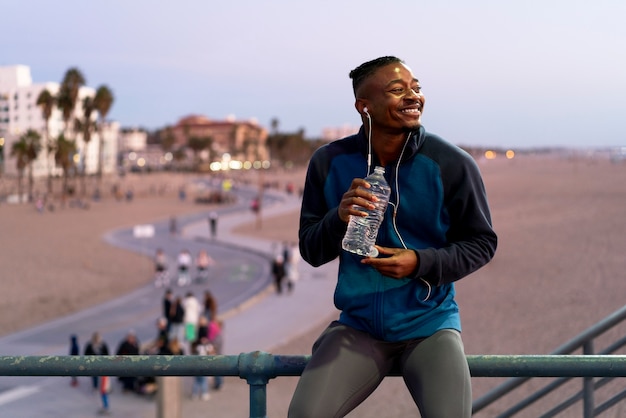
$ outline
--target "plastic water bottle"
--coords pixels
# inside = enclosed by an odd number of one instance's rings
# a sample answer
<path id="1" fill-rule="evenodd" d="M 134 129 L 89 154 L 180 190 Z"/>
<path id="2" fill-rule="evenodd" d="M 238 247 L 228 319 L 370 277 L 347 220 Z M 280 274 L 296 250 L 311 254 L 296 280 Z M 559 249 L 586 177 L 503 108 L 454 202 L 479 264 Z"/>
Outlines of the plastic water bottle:
<path id="1" fill-rule="evenodd" d="M 384 177 L 385 168 L 376 166 L 374 172 L 364 179 L 372 186 L 365 190 L 373 194 L 380 200 L 372 203 L 376 206 L 372 211 L 362 207 L 358 209 L 368 213 L 367 217 L 351 216 L 348 225 L 346 233 L 342 241 L 342 248 L 347 251 L 351 252 L 364 256 L 375 257 L 378 255 L 378 251 L 374 246 L 378 234 L 378 230 L 384 216 L 388 202 L 391 190 Z"/>

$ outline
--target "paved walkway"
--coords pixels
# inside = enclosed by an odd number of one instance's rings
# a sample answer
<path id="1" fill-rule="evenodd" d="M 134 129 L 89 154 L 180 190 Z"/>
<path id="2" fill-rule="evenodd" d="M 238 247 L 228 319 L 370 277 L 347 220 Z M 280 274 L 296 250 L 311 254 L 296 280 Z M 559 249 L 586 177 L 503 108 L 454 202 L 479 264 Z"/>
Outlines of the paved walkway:
<path id="1" fill-rule="evenodd" d="M 320 320 L 336 312 L 332 302 L 335 280 L 336 262 L 314 269 L 303 261 L 299 264 L 301 276 L 292 294 L 277 295 L 271 287 L 241 306 L 225 313 L 224 354 L 236 354 L 259 350 L 271 352 L 273 347 L 305 333 L 318 324 Z M 91 391 L 89 377 L 81 377 L 78 388 L 69 387 L 69 378 L 55 377 L 11 378 L 11 382 L 0 383 L 0 416 L 17 418 L 24 417 L 52 417 L 77 418 L 97 416 L 100 403 L 99 396 Z M 271 253 L 271 241 L 233 235 L 230 231 L 234 226 L 255 220 L 250 211 L 220 216 L 220 232 L 219 241 L 226 245 L 232 245 L 267 254 Z M 122 394 L 115 381 L 114 390 L 110 396 L 112 416 L 139 418 L 156 417 L 156 404 L 154 400 L 131 394 Z M 185 417 L 218 416 L 228 416 L 227 411 L 211 411 L 211 402 L 192 401 L 184 396 L 183 409 Z M 264 209 L 267 217 L 289 212 L 299 208 L 300 200 L 294 197 L 285 197 L 282 201 Z M 183 236 L 193 240 L 209 240 L 206 220 L 188 226 L 183 231 Z M 242 397 L 241 391 L 228 391 L 228 380 L 226 386 L 213 396 L 223 398 L 233 397 L 228 402 L 249 404 L 249 397 Z M 37 348 L 24 346 L 23 354 L 37 354 Z M 191 378 L 183 378 L 185 395 L 190 387 Z M 66 352 L 67 345 L 58 348 L 60 353 Z M 6 390 L 8 384 L 12 389 Z"/>

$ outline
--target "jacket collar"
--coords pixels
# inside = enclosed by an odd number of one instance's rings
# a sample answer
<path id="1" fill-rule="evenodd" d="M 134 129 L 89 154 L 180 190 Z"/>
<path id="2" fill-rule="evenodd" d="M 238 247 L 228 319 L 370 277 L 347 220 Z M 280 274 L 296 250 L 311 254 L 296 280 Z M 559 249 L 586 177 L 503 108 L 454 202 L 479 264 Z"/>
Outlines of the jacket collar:
<path id="1" fill-rule="evenodd" d="M 419 152 L 425 141 L 426 132 L 424 127 L 421 126 L 417 129 L 412 131 L 408 140 L 409 141 L 403 155 L 402 160 L 405 161 L 410 158 L 412 158 Z M 364 125 L 362 125 L 356 135 L 359 143 L 359 149 L 365 159 L 367 159 L 368 149 L 368 141 Z M 374 154 L 372 157 L 372 164 L 374 165 L 379 161 Z"/>

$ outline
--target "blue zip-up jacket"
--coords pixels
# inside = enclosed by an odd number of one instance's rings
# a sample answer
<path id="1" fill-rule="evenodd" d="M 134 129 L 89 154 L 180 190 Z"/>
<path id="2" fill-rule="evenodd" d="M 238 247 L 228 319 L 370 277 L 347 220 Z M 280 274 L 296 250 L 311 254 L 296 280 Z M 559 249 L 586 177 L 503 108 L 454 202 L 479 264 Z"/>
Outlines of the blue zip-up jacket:
<path id="1" fill-rule="evenodd" d="M 366 332 L 381 340 L 396 341 L 427 337 L 444 328 L 461 330 L 460 320 L 453 283 L 483 266 L 494 256 L 498 238 L 492 228 L 486 194 L 477 164 L 471 156 L 459 148 L 420 128 L 410 134 L 401 159 L 385 167 L 385 177 L 391 188 L 390 202 L 379 230 L 376 244 L 386 247 L 403 248 L 402 242 L 418 256 L 419 264 L 411 276 L 400 279 L 386 277 L 373 268 L 359 263 L 362 257 L 342 250 L 340 244 L 348 226 L 339 217 L 337 207 L 354 178 L 365 178 L 367 174 L 367 139 L 362 128 L 357 134 L 322 146 L 312 156 L 307 173 L 300 217 L 299 242 L 302 257 L 313 266 L 319 266 L 340 257 L 338 279 L 334 296 L 335 306 L 341 311 L 339 322 Z M 371 168 L 379 164 L 375 157 Z"/>

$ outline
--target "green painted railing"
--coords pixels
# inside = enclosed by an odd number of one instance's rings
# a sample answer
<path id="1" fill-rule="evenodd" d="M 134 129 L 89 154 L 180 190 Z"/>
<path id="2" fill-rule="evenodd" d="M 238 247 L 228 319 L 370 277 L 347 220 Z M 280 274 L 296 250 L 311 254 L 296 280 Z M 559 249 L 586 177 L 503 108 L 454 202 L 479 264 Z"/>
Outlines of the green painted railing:
<path id="1" fill-rule="evenodd" d="M 266 417 L 266 386 L 271 379 L 281 376 L 300 376 L 310 356 L 275 355 L 259 351 L 237 355 L 203 356 L 6 356 L 0 356 L 0 376 L 95 376 L 99 375 L 120 376 L 237 376 L 246 380 L 250 388 L 250 418 Z M 468 359 L 471 375 L 476 377 L 626 377 L 626 355 L 469 355 Z"/>

